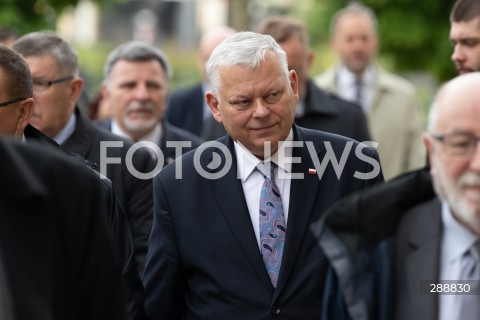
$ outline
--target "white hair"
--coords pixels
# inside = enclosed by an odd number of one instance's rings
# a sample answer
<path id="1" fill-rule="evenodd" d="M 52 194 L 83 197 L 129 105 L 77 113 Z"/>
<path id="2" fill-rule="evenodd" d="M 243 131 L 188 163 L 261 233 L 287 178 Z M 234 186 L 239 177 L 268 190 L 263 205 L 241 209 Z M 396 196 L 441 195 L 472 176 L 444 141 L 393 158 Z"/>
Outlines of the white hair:
<path id="1" fill-rule="evenodd" d="M 221 80 L 219 74 L 219 69 L 239 65 L 252 69 L 258 68 L 264 60 L 267 52 L 273 52 L 279 59 L 280 67 L 288 79 L 289 73 L 286 54 L 273 38 L 268 35 L 262 35 L 257 33 L 244 31 L 236 33 L 232 35 L 222 42 L 212 53 L 206 65 L 208 80 L 214 93 L 218 95 L 219 89 L 221 85 Z"/>

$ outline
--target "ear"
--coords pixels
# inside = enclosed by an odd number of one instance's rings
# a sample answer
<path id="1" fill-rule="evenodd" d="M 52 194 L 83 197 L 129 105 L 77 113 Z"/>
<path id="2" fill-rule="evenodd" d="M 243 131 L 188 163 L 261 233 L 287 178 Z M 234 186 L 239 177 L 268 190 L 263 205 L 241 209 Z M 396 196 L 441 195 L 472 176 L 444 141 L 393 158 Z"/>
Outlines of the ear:
<path id="1" fill-rule="evenodd" d="M 23 101 L 22 101 L 19 107 L 17 120 L 15 132 L 15 138 L 21 139 L 23 135 L 25 127 L 27 126 L 30 121 L 31 117 L 32 117 L 35 105 L 35 102 L 33 98 L 29 98 Z"/>
<path id="2" fill-rule="evenodd" d="M 296 70 L 292 70 L 290 71 L 289 72 L 290 76 L 289 78 L 291 87 L 295 96 L 296 96 L 297 102 L 298 104 L 299 96 L 299 90 L 298 81 L 298 77 L 295 71 Z"/>
<path id="3" fill-rule="evenodd" d="M 101 87 L 102 99 L 106 101 L 108 98 L 109 100 L 110 92 L 108 88 L 108 85 L 104 82 L 102 82 Z"/>
<path id="4" fill-rule="evenodd" d="M 315 56 L 315 54 L 313 50 L 308 50 L 307 55 L 306 61 L 307 75 L 310 70 L 313 64 Z"/>
<path id="5" fill-rule="evenodd" d="M 79 100 L 83 89 L 84 83 L 83 79 L 79 77 L 75 77 L 72 81 L 70 88 L 71 90 L 71 94 L 70 98 L 73 105 L 75 105 L 78 100 Z"/>
<path id="6" fill-rule="evenodd" d="M 430 165 L 430 171 L 431 175 L 435 175 L 436 168 L 434 156 L 434 143 L 433 139 L 430 134 L 424 132 L 423 137 L 423 141 L 426 148 Z"/>
<path id="7" fill-rule="evenodd" d="M 220 112 L 218 99 L 217 99 L 212 91 L 206 91 L 205 96 L 206 102 L 213 116 L 217 122 L 222 123 L 222 121 L 221 112 Z"/>

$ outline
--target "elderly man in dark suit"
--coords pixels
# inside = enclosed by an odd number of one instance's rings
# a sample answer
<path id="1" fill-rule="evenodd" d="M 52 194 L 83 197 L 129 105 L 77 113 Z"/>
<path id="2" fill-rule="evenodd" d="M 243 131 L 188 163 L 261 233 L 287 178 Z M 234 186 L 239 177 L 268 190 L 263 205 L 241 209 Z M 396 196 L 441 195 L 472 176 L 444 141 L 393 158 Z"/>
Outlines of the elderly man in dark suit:
<path id="1" fill-rule="evenodd" d="M 262 21 L 256 29 L 258 33 L 271 35 L 279 44 L 286 53 L 290 71 L 295 69 L 299 80 L 299 101 L 295 109 L 295 123 L 303 127 L 343 135 L 361 142 L 370 141 L 370 137 L 366 117 L 361 108 L 357 105 L 324 90 L 319 88 L 308 75 L 314 59 L 314 54 L 309 47 L 309 41 L 308 30 L 302 22 L 290 17 L 280 16 L 272 16 Z M 225 132 L 224 127 L 210 120 L 205 131 L 205 138 L 211 139 Z"/>
<path id="2" fill-rule="evenodd" d="M 214 50 L 207 64 L 207 70 L 212 88 L 205 96 L 214 117 L 225 125 L 228 135 L 218 140 L 207 143 L 164 169 L 154 180 L 154 220 L 150 237 L 144 280 L 146 292 L 146 310 L 151 319 L 269 319 L 275 316 L 281 319 L 321 319 L 326 260 L 309 230 L 309 225 L 337 200 L 354 191 L 383 180 L 376 150 L 341 136 L 302 128 L 293 125 L 294 109 L 298 99 L 298 79 L 295 71 L 289 71 L 285 53 L 272 37 L 249 32 L 239 32 L 228 38 Z"/>
<path id="3" fill-rule="evenodd" d="M 169 80 L 171 76 L 172 70 L 164 53 L 160 49 L 142 42 L 132 41 L 120 45 L 109 54 L 104 70 L 104 80 L 102 84 L 103 99 L 111 106 L 113 113 L 113 119 L 102 120 L 97 123 L 101 126 L 120 136 L 137 141 L 150 143 L 154 148 L 158 147 L 164 158 L 164 164 L 170 163 L 178 156 L 199 146 L 203 140 L 189 132 L 171 125 L 163 116 L 165 111 L 169 90 Z M 177 148 L 181 148 L 179 153 Z"/>
<path id="4" fill-rule="evenodd" d="M 344 300 L 351 317 L 331 316 L 336 319 L 397 319 L 401 320 L 476 319 L 480 314 L 479 299 L 480 289 L 480 155 L 478 144 L 480 133 L 480 112 L 478 84 L 480 80 L 480 73 L 476 72 L 460 76 L 445 84 L 439 91 L 430 109 L 428 132 L 424 134 L 424 140 L 429 156 L 430 168 L 411 172 L 338 203 L 327 215 L 323 226 L 319 224 L 313 229 L 317 230 L 321 248 L 345 248 L 338 250 L 326 250 L 326 254 L 337 276 L 341 298 L 334 301 Z"/>
<path id="5" fill-rule="evenodd" d="M 34 32 L 20 38 L 13 44 L 12 48 L 24 57 L 30 69 L 33 81 L 33 96 L 35 100 L 35 107 L 30 122 L 34 127 L 42 132 L 66 149 L 86 159 L 91 163 L 95 164 L 95 169 L 109 178 L 112 182 L 121 207 L 125 213 L 132 232 L 134 265 L 139 279 L 143 271 L 146 252 L 148 235 L 151 227 L 153 203 L 151 179 L 141 179 L 136 177 L 128 167 L 127 158 L 127 153 L 132 145 L 130 141 L 123 139 L 97 127 L 81 114 L 75 105 L 83 86 L 83 81 L 78 75 L 78 66 L 76 54 L 70 44 L 53 33 L 43 32 Z M 132 159 L 135 169 L 142 172 L 151 172 L 154 167 L 154 162 L 147 151 L 138 149 Z M 35 136 L 35 129 L 27 127 L 25 132 Z M 138 296 L 143 296 L 143 289 L 140 285 L 136 289 Z M 117 158 L 121 163 L 108 164 L 111 158 Z M 104 147 L 101 143 L 115 143 L 115 147 Z M 143 309 L 143 298 L 139 298 L 138 308 Z"/>
<path id="6" fill-rule="evenodd" d="M 22 145 L 0 138 L 0 174 L 2 181 L 0 188 L 0 257 L 2 280 L 1 288 L 2 306 L 2 319 L 14 320 L 42 319 L 123 319 L 123 288 L 120 274 L 121 270 L 113 242 L 106 225 L 104 202 L 100 198 L 100 188 L 94 176 L 82 165 L 77 164 L 58 153 L 33 145 Z M 5 96 L 2 90 L 1 99 L 13 100 L 15 96 Z M 65 183 L 66 176 L 76 183 Z"/>

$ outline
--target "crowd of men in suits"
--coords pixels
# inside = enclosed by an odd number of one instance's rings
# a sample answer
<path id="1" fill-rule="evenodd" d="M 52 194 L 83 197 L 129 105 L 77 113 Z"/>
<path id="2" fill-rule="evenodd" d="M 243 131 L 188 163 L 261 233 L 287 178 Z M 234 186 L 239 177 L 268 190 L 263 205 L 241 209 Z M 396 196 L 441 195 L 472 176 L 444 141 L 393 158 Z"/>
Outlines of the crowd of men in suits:
<path id="1" fill-rule="evenodd" d="M 276 16 L 265 19 L 253 32 L 222 27 L 203 35 L 199 61 L 204 74 L 204 84 L 170 95 L 169 82 L 173 71 L 164 52 L 152 45 L 134 41 L 121 44 L 110 53 L 105 64 L 102 97 L 111 108 L 113 118 L 92 123 L 76 106 L 84 86 L 73 45 L 52 32 L 31 32 L 14 41 L 11 49 L 0 44 L 0 145 L 2 178 L 0 216 L 0 319 L 11 319 L 316 319 L 474 319 L 480 316 L 480 152 L 476 145 L 480 139 L 479 109 L 480 55 L 480 4 L 472 0 L 458 0 L 452 9 L 450 38 L 454 45 L 453 61 L 461 75 L 442 86 L 431 105 L 427 130 L 424 136 L 413 85 L 374 64 L 378 44 L 375 14 L 368 8 L 354 2 L 332 17 L 332 45 L 340 63 L 314 79 L 308 77 L 314 58 L 305 24 L 292 18 Z M 155 177 L 142 178 L 141 173 L 154 172 L 160 163 L 161 171 Z"/>

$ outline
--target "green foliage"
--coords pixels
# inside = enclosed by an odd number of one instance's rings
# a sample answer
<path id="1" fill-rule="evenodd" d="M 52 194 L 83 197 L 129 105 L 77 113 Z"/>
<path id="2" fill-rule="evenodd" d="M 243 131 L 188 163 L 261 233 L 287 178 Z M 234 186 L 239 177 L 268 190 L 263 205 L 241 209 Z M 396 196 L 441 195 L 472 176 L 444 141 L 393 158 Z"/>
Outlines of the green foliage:
<path id="1" fill-rule="evenodd" d="M 6 0 L 2 0 L 0 10 L 0 17 L 1 25 L 15 28 L 22 34 L 34 31 L 49 29 L 55 29 L 56 20 L 64 8 L 71 6 L 75 6 L 80 0 Z M 108 2 L 106 0 L 91 0 L 100 4 Z"/>
<path id="2" fill-rule="evenodd" d="M 377 16 L 379 25 L 380 54 L 393 63 L 391 67 L 398 71 L 405 72 L 423 70 L 433 74 L 440 82 L 455 76 L 453 64 L 450 60 L 452 49 L 448 38 L 450 25 L 449 20 L 449 14 L 455 0 L 444 1 L 432 0 L 366 0 L 362 3 L 373 9 Z M 313 8 L 307 13 L 306 21 L 311 33 L 313 47 L 325 50 L 328 45 L 330 19 L 335 12 L 350 2 L 345 0 L 312 0 Z"/>

